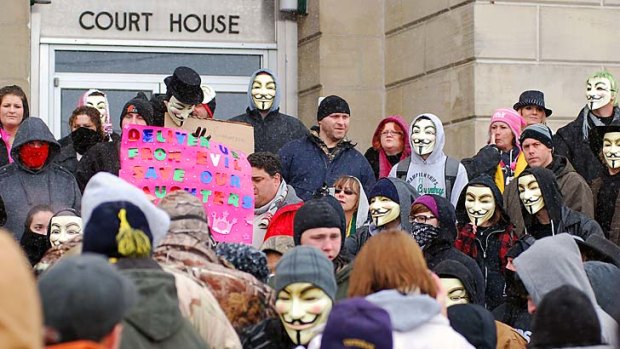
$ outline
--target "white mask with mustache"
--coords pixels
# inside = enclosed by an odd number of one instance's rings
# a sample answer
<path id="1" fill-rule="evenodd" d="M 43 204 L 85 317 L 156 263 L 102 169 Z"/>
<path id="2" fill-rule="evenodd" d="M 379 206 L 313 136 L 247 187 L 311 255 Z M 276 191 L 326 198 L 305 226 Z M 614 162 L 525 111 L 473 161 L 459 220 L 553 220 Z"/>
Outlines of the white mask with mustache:
<path id="1" fill-rule="evenodd" d="M 496 205 L 492 190 L 488 187 L 484 186 L 469 186 L 466 191 L 465 204 L 465 208 L 472 224 L 475 226 L 480 226 L 489 221 L 494 214 L 495 213 Z"/>
<path id="2" fill-rule="evenodd" d="M 588 105 L 591 110 L 596 110 L 601 108 L 605 106 L 610 103 L 612 96 L 612 92 L 611 83 L 608 79 L 604 78 L 600 78 L 592 78 L 587 81 L 586 90 L 586 96 L 588 101 Z"/>
<path id="3" fill-rule="evenodd" d="M 545 206 L 544 201 L 541 190 L 538 183 L 536 179 L 531 173 L 527 175 L 521 176 L 518 179 L 518 186 L 519 196 L 527 211 L 531 214 L 535 214 L 541 210 Z"/>
<path id="4" fill-rule="evenodd" d="M 286 286 L 283 290 L 278 293 L 275 305 L 276 311 L 279 315 L 283 325 L 292 342 L 298 345 L 306 345 L 318 332 L 319 327 L 326 322 L 333 306 L 333 302 L 323 290 L 310 283 L 298 282 Z"/>
<path id="5" fill-rule="evenodd" d="M 251 93 L 253 102 L 258 110 L 265 111 L 269 110 L 272 106 L 276 95 L 276 84 L 273 77 L 268 74 L 258 74 L 252 83 Z"/>
<path id="6" fill-rule="evenodd" d="M 608 167 L 612 169 L 620 168 L 620 132 L 609 132 L 605 133 L 603 141 L 603 147 L 602 149 L 604 157 Z"/>
<path id="7" fill-rule="evenodd" d="M 400 217 L 400 206 L 399 204 L 384 196 L 376 196 L 371 199 L 369 209 L 372 219 L 375 224 L 375 226 L 379 227 L 384 225 L 395 220 Z"/>
<path id="8" fill-rule="evenodd" d="M 430 119 L 426 118 L 419 118 L 414 124 L 412 128 L 411 139 L 413 151 L 419 155 L 425 155 L 431 153 L 434 149 L 436 141 L 436 127 Z"/>

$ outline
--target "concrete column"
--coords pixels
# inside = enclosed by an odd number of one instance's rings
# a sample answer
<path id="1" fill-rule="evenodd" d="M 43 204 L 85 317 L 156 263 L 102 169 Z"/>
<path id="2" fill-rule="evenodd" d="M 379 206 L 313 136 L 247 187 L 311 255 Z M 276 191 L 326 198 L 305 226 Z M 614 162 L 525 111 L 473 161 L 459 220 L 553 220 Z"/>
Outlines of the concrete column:
<path id="1" fill-rule="evenodd" d="M 0 86 L 15 84 L 23 88 L 28 96 L 30 93 L 29 78 L 30 70 L 30 8 L 29 1 L 21 0 L 2 0 L 2 11 L 0 11 L 0 30 L 3 34 L 0 37 L 0 47 L 2 47 L 2 64 L 0 64 Z"/>

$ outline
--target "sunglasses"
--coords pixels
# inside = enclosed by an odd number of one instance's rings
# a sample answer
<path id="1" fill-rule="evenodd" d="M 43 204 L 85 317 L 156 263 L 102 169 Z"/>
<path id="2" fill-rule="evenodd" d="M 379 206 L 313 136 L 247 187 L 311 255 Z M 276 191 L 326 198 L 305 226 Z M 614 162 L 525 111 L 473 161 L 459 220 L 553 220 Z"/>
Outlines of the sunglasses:
<path id="1" fill-rule="evenodd" d="M 334 189 L 335 194 L 338 194 L 344 191 L 344 194 L 349 195 L 357 195 L 357 193 L 349 189 L 345 189 L 335 188 Z"/>

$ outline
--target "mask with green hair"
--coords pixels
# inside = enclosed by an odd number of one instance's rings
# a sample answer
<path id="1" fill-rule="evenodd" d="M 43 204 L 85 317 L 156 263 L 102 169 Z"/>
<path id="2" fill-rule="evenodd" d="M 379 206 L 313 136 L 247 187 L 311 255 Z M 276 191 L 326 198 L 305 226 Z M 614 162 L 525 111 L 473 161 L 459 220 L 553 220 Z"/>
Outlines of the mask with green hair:
<path id="1" fill-rule="evenodd" d="M 589 77 L 586 83 L 586 96 L 590 110 L 596 110 L 608 105 L 611 101 L 615 107 L 617 104 L 617 82 L 613 75 L 606 71 L 601 71 L 595 73 Z"/>

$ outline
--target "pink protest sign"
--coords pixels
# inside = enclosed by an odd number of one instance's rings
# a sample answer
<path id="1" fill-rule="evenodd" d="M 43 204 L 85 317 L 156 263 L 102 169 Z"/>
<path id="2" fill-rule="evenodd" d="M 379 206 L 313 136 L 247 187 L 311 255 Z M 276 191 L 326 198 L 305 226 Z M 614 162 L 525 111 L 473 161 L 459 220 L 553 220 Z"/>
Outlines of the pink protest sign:
<path id="1" fill-rule="evenodd" d="M 252 243 L 254 204 L 253 186 L 251 179 L 251 168 L 245 154 L 234 150 L 222 144 L 210 141 L 204 137 L 196 137 L 184 130 L 159 127 L 131 125 L 123 131 L 121 146 L 121 162 L 120 177 L 142 189 L 145 193 L 155 196 L 158 202 L 168 193 L 177 190 L 184 190 L 198 197 L 204 204 L 213 236 L 218 241 Z"/>

